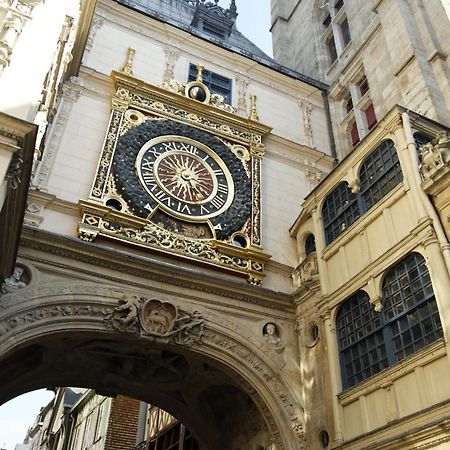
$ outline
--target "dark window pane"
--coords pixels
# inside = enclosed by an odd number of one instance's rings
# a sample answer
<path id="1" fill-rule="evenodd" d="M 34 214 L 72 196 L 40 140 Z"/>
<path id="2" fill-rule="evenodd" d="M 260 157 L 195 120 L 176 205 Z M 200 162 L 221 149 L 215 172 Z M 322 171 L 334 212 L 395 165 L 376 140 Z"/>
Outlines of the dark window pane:
<path id="1" fill-rule="evenodd" d="M 203 83 L 207 86 L 211 93 L 221 95 L 225 97 L 225 101 L 227 104 L 231 104 L 232 80 L 223 76 L 210 71 L 203 68 Z M 197 68 L 194 64 L 190 64 L 189 71 L 188 82 L 195 81 L 197 77 Z"/>
<path id="2" fill-rule="evenodd" d="M 346 182 L 343 182 L 333 191 L 329 194 L 324 203 L 322 210 L 324 225 L 326 244 L 330 243 L 334 240 L 358 219 L 360 215 L 357 200 L 357 196 L 351 192 Z"/>
<path id="3" fill-rule="evenodd" d="M 361 194 L 363 200 L 364 210 L 367 211 L 396 186 L 402 181 L 403 177 L 398 159 L 398 156 L 392 141 L 389 140 L 384 142 L 370 154 L 362 164 L 360 172 Z M 376 173 L 372 168 L 377 167 Z"/>
<path id="4" fill-rule="evenodd" d="M 310 234 L 309 234 L 306 239 L 305 242 L 305 254 L 308 255 L 316 251 L 316 246 L 315 239 L 314 235 Z"/>
<path id="5" fill-rule="evenodd" d="M 417 253 L 412 253 L 388 270 L 383 282 L 383 308 L 382 315 L 386 324 L 391 330 L 395 355 L 395 361 L 400 361 L 418 350 L 442 337 L 442 329 L 432 288 L 428 282 L 429 276 L 423 257 Z"/>
<path id="6" fill-rule="evenodd" d="M 343 363 L 343 383 L 345 387 L 349 387 L 377 373 L 385 364 L 384 360 L 386 353 L 382 333 L 379 327 L 379 313 L 375 312 L 369 302 L 369 298 L 366 292 L 359 291 L 343 303 L 340 308 L 337 315 L 337 331 L 339 347 Z M 353 326 L 339 326 L 349 320 L 351 320 Z"/>
<path id="7" fill-rule="evenodd" d="M 366 118 L 368 129 L 370 130 L 376 125 L 377 121 L 373 104 L 372 105 L 371 103 L 365 111 Z"/>
<path id="8" fill-rule="evenodd" d="M 326 42 L 330 58 L 330 64 L 333 64 L 335 60 L 336 62 L 337 57 L 337 53 L 334 36 L 332 35 L 331 35 Z"/>
<path id="9" fill-rule="evenodd" d="M 352 145 L 355 146 L 360 142 L 359 132 L 358 130 L 357 123 L 355 122 L 353 122 L 350 133 L 351 135 Z"/>
<path id="10" fill-rule="evenodd" d="M 350 43 L 351 39 L 350 30 L 347 18 L 346 18 L 341 22 L 340 27 L 341 33 L 344 46 L 344 47 L 348 45 Z"/>

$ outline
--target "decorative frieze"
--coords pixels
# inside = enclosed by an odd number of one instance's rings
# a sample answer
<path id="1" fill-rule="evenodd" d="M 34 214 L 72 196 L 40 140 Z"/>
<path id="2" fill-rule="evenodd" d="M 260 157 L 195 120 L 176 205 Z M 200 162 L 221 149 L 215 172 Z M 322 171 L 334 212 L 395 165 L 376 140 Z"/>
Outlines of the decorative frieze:
<path id="1" fill-rule="evenodd" d="M 175 304 L 154 299 L 148 299 L 137 295 L 125 294 L 119 300 L 119 304 L 112 311 L 107 313 L 105 319 L 105 325 L 109 328 L 114 329 L 118 331 L 131 333 L 160 339 L 189 346 L 202 343 L 204 320 L 202 315 L 197 311 L 190 313 L 179 309 Z"/>

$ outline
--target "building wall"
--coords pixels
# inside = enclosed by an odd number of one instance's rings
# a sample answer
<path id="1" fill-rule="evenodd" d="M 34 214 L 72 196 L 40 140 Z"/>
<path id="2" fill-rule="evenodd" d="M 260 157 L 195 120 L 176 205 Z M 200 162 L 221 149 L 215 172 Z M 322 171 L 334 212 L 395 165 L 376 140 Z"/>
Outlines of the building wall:
<path id="1" fill-rule="evenodd" d="M 92 391 L 88 391 L 71 410 L 71 418 L 75 421 L 72 429 L 65 432 L 70 432 L 69 446 L 70 450 L 105 450 L 110 438 L 110 425 L 111 417 L 114 413 L 111 399 L 103 396 L 97 395 Z"/>
<path id="2" fill-rule="evenodd" d="M 450 49 L 448 34 L 449 17 L 443 0 L 421 1 L 370 1 L 346 0 L 339 11 L 334 6 L 337 2 L 272 0 L 272 15 L 275 58 L 287 66 L 330 84 L 330 101 L 333 113 L 333 126 L 340 159 L 352 149 L 349 133 L 354 119 L 353 114 L 366 111 L 368 104 L 373 103 L 376 117 L 380 120 L 396 104 L 400 104 L 416 112 L 448 125 L 449 121 L 450 100 L 448 56 Z M 370 88 L 370 102 L 365 99 L 358 104 L 359 97 L 352 94 L 354 111 L 347 113 L 345 105 L 353 87 L 365 74 Z M 342 37 L 342 22 L 346 17 L 352 38 L 347 45 Z M 337 58 L 332 62 L 327 43 L 330 36 L 334 36 Z M 364 118 L 357 120 L 360 139 L 369 133 Z M 329 13 L 331 23 L 322 24 Z M 313 19 L 304 21 L 305 16 Z"/>
<path id="3" fill-rule="evenodd" d="M 266 153 L 262 169 L 262 203 L 265 210 L 262 231 L 264 251 L 274 256 L 268 266 L 267 287 L 283 291 L 290 291 L 289 273 L 295 262 L 295 245 L 284 231 L 295 218 L 301 198 L 331 169 L 332 161 L 325 106 L 320 90 L 305 83 L 258 64 L 243 56 L 210 44 L 185 32 L 108 1 L 99 1 L 84 54 L 79 76 L 70 80 L 64 85 L 57 115 L 47 133 L 44 153 L 35 173 L 33 184 L 40 192 L 31 192 L 30 196 L 35 213 L 28 215 L 30 224 L 52 232 L 75 236 L 80 217 L 76 206 L 79 200 L 88 198 L 110 116 L 110 104 L 113 88 L 110 73 L 124 64 L 129 46 L 136 50 L 133 65 L 134 76 L 159 86 L 168 76 L 181 82 L 186 82 L 190 63 L 202 63 L 206 68 L 233 80 L 233 105 L 240 116 L 247 117 L 250 113 L 250 94 L 255 94 L 257 111 L 260 121 L 272 127 L 273 131 L 265 139 Z"/>
<path id="4" fill-rule="evenodd" d="M 298 241 L 300 263 L 294 274 L 298 316 L 302 318 L 300 324 L 301 348 L 304 355 L 304 376 L 314 380 L 304 396 L 312 403 L 335 399 L 330 406 L 332 410 L 334 427 L 332 441 L 344 443 L 345 449 L 379 448 L 379 444 L 409 431 L 412 445 L 421 445 L 430 436 L 430 448 L 437 448 L 442 436 L 430 430 L 435 419 L 446 415 L 450 396 L 450 385 L 443 381 L 443 374 L 449 370 L 449 352 L 447 338 L 450 328 L 447 292 L 450 286 L 450 267 L 445 234 L 430 200 L 422 190 L 418 163 L 418 153 L 412 133 L 413 129 L 421 129 L 431 134 L 438 132 L 433 123 L 408 116 L 402 109 L 393 109 L 358 148 L 347 157 L 305 202 L 303 211 L 292 230 Z M 429 272 L 443 330 L 443 338 L 435 340 L 396 363 L 348 387 L 345 380 L 344 352 L 339 345 L 341 333 L 353 326 L 352 322 L 346 322 L 343 331 L 338 319 L 343 303 L 361 290 L 367 292 L 367 307 L 374 310 L 376 317 L 381 316 L 384 307 L 383 284 L 389 269 L 414 251 L 423 256 Z M 338 236 L 330 242 L 325 241 L 324 205 L 332 191 L 344 182 L 355 195 L 360 191 L 361 167 L 371 153 L 389 139 L 395 146 L 403 176 L 403 180 L 349 226 L 343 225 Z M 311 433 L 320 433 L 317 423 L 323 422 L 324 413 L 311 410 Z M 306 256 L 304 248 L 306 236 L 311 233 L 316 237 L 316 251 Z M 329 397 L 323 398 L 323 389 L 319 390 L 323 368 L 330 370 L 325 378 L 331 392 Z M 313 326 L 318 326 L 318 343 L 322 338 L 326 343 L 326 349 L 319 346 L 311 336 Z M 367 317 L 355 326 L 357 336 L 363 336 Z M 404 448 L 399 444 L 391 443 L 389 448 Z M 409 290 L 413 285 L 412 281 L 402 285 Z M 384 336 L 382 341 L 389 345 L 390 337 Z M 319 361 L 326 361 L 325 365 L 318 369 Z M 426 319 L 417 317 L 418 325 Z"/>
<path id="5" fill-rule="evenodd" d="M 132 448 L 137 444 L 138 421 L 141 401 L 119 395 L 112 400 L 111 409 L 108 421 L 108 429 L 104 448 L 107 450 L 120 450 Z"/>

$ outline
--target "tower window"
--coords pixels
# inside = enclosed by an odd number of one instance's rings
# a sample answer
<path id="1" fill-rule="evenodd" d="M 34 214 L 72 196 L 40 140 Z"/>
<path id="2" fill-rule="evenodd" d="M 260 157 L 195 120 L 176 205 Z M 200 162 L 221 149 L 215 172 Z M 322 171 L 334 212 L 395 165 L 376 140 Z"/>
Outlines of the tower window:
<path id="1" fill-rule="evenodd" d="M 365 111 L 366 120 L 367 122 L 368 130 L 371 130 L 377 123 L 377 121 L 375 113 L 373 104 L 371 103 L 367 108 Z"/>
<path id="2" fill-rule="evenodd" d="M 232 80 L 223 76 L 208 70 L 203 69 L 202 76 L 203 74 L 203 83 L 207 86 L 211 93 L 220 95 L 224 97 L 227 104 L 231 104 L 232 96 Z M 188 82 L 195 81 L 197 77 L 197 68 L 195 64 L 190 64 L 189 69 Z"/>
<path id="3" fill-rule="evenodd" d="M 330 59 L 331 65 L 337 58 L 337 52 L 335 40 L 333 35 L 332 35 L 328 37 L 327 44 Z"/>
<path id="4" fill-rule="evenodd" d="M 355 147 L 360 141 L 359 132 L 358 127 L 356 121 L 352 123 L 350 135 L 351 133 L 351 138 L 353 147 Z"/>
<path id="5" fill-rule="evenodd" d="M 345 104 L 345 106 L 347 114 L 351 112 L 353 109 L 353 101 L 351 96 L 350 96 L 346 99 Z"/>
<path id="6" fill-rule="evenodd" d="M 332 65 L 338 58 L 351 41 L 351 36 L 349 23 L 343 8 L 344 4 L 343 0 L 337 0 L 334 5 L 327 3 L 328 12 L 327 13 L 322 21 L 322 24 L 326 30 L 322 38 L 324 44 L 327 48 L 330 56 L 330 65 Z"/>
<path id="7" fill-rule="evenodd" d="M 350 30 L 347 17 L 340 23 L 340 29 L 342 37 L 343 45 L 345 47 L 350 43 L 351 39 Z"/>
<path id="8" fill-rule="evenodd" d="M 343 103 L 342 102 L 344 116 L 342 123 L 342 133 L 347 133 L 354 148 L 366 134 L 376 126 L 377 120 L 374 105 L 371 100 L 369 89 L 369 84 L 365 75 L 359 75 L 355 82 L 350 83 L 347 89 L 342 93 Z M 351 110 L 355 113 L 350 114 Z"/>
<path id="9" fill-rule="evenodd" d="M 361 97 L 365 95 L 369 90 L 369 85 L 366 77 L 364 76 L 358 83 L 360 94 Z"/>
<path id="10" fill-rule="evenodd" d="M 342 8 L 344 4 L 344 0 L 337 0 L 335 4 L 335 11 L 337 12 Z"/>

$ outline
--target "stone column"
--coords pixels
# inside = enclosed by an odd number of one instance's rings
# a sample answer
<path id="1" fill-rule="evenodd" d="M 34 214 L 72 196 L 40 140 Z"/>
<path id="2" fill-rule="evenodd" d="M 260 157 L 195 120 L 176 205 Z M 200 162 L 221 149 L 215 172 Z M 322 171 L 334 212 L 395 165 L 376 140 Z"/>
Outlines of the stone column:
<path id="1" fill-rule="evenodd" d="M 336 329 L 332 317 L 331 311 L 327 309 L 322 313 L 322 317 L 324 324 L 325 334 L 328 362 L 330 373 L 331 397 L 333 406 L 334 426 L 334 441 L 333 445 L 337 447 L 342 444 L 343 440 L 342 424 L 343 412 L 337 396 L 341 391 L 339 358 Z"/>
<path id="2" fill-rule="evenodd" d="M 447 345 L 447 354 L 450 359 L 450 345 L 449 341 L 450 333 L 450 301 L 449 297 L 450 287 L 450 279 L 448 271 L 441 252 L 441 247 L 435 233 L 430 230 L 429 234 L 422 242 L 427 254 L 426 262 L 429 270 L 436 300 Z"/>

